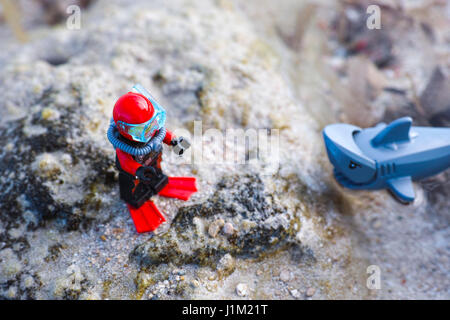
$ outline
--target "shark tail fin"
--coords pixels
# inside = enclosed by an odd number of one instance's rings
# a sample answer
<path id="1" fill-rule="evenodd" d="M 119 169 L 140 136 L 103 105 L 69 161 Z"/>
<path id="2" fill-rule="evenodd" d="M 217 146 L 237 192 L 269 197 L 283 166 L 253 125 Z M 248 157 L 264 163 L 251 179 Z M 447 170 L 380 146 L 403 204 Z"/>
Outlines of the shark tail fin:
<path id="1" fill-rule="evenodd" d="M 407 176 L 408 177 L 402 177 L 390 179 L 387 182 L 389 190 L 394 194 L 394 196 L 402 202 L 408 203 L 414 201 L 415 197 L 415 195 L 411 177 Z"/>
<path id="2" fill-rule="evenodd" d="M 380 145 L 402 141 L 408 141 L 410 138 L 410 130 L 412 123 L 412 119 L 409 117 L 404 117 L 396 120 L 392 122 L 379 132 L 371 141 L 374 146 L 378 146 Z"/>

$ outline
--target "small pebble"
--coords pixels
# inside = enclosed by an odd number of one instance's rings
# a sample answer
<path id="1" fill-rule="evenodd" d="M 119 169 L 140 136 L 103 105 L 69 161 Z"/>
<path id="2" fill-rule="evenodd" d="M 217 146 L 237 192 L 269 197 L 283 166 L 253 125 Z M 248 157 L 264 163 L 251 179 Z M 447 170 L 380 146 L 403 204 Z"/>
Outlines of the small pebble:
<path id="1" fill-rule="evenodd" d="M 375 229 L 379 229 L 382 225 L 381 221 L 379 219 L 375 218 L 376 219 L 373 219 L 371 223 L 372 223 L 372 227 Z"/>
<path id="2" fill-rule="evenodd" d="M 291 273 L 290 271 L 285 269 L 286 270 L 282 270 L 280 274 L 280 279 L 284 282 L 288 282 L 291 278 Z"/>
<path id="3" fill-rule="evenodd" d="M 27 288 L 31 288 L 34 284 L 34 280 L 32 276 L 26 276 L 24 280 L 24 287 Z"/>
<path id="4" fill-rule="evenodd" d="M 100 236 L 100 239 L 103 241 L 107 241 L 107 239 L 105 235 L 101 235 L 103 236 Z"/>
<path id="5" fill-rule="evenodd" d="M 224 224 L 224 220 L 223 219 L 219 219 L 211 223 L 208 229 L 208 232 L 211 237 L 215 238 L 219 232 L 221 228 Z"/>
<path id="6" fill-rule="evenodd" d="M 297 299 L 300 298 L 300 292 L 296 289 L 292 290 L 290 290 L 291 295 L 295 298 Z"/>
<path id="7" fill-rule="evenodd" d="M 217 271 L 219 272 L 219 276 L 228 275 L 234 272 L 236 266 L 236 262 L 234 258 L 229 254 L 225 254 L 220 260 L 217 266 Z"/>
<path id="8" fill-rule="evenodd" d="M 211 292 L 213 292 L 217 291 L 217 283 L 208 283 L 206 286 L 207 290 Z"/>
<path id="9" fill-rule="evenodd" d="M 43 109 L 41 113 L 41 117 L 45 120 L 54 120 L 58 118 L 59 118 L 59 112 L 53 109 L 47 107 Z"/>
<path id="10" fill-rule="evenodd" d="M 307 289 L 306 294 L 307 297 L 312 297 L 315 293 L 316 289 L 312 287 L 311 287 Z"/>
<path id="11" fill-rule="evenodd" d="M 223 228 L 223 232 L 227 235 L 231 235 L 233 234 L 235 230 L 233 225 L 230 223 L 228 222 L 224 224 Z"/>
<path id="12" fill-rule="evenodd" d="M 239 283 L 236 287 L 236 294 L 239 296 L 243 297 L 248 295 L 248 289 L 247 285 L 243 283 Z"/>
<path id="13" fill-rule="evenodd" d="M 18 291 L 16 287 L 14 286 L 13 286 L 8 289 L 8 293 L 7 293 L 9 298 L 16 298 L 17 294 L 17 290 Z"/>

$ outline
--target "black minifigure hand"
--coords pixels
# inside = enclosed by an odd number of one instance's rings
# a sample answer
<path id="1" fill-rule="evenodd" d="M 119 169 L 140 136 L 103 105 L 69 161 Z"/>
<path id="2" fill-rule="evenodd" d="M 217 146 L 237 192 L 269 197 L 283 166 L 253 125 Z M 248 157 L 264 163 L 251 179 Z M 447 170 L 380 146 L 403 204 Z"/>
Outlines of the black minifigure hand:
<path id="1" fill-rule="evenodd" d="M 185 150 L 189 148 L 191 144 L 190 143 L 187 139 L 181 136 L 181 137 L 176 138 L 172 139 L 171 144 L 173 146 L 173 150 L 177 155 L 181 156 L 184 152 Z"/>
<path id="2" fill-rule="evenodd" d="M 142 166 L 136 171 L 136 175 L 143 183 L 149 182 L 153 179 L 151 178 L 157 175 L 156 169 L 152 167 Z"/>

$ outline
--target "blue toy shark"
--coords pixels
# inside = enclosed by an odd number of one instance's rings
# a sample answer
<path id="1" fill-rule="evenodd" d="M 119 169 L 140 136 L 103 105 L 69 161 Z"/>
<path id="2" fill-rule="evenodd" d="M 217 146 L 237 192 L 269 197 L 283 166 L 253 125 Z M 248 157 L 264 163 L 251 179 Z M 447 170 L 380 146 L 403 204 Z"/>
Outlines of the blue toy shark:
<path id="1" fill-rule="evenodd" d="M 323 131 L 324 140 L 329 159 L 334 167 L 334 175 L 337 181 L 345 187 L 352 189 L 379 189 L 388 188 L 399 201 L 408 203 L 413 201 L 415 197 L 412 181 L 434 175 L 450 167 L 450 128 L 412 127 L 412 118 L 404 117 L 396 120 L 388 125 L 381 123 L 374 127 L 365 129 L 347 124 L 336 124 L 328 125 Z"/>

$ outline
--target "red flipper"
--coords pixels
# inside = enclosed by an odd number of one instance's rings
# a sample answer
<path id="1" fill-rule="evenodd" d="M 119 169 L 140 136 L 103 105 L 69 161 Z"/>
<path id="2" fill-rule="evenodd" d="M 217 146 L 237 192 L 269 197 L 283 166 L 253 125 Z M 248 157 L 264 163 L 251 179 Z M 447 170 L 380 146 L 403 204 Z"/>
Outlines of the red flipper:
<path id="1" fill-rule="evenodd" d="M 129 210 L 137 231 L 139 233 L 150 232 L 155 230 L 162 222 L 166 221 L 164 217 L 153 202 L 150 200 L 143 204 L 140 208 L 135 208 L 130 205 L 127 206 Z"/>
<path id="2" fill-rule="evenodd" d="M 198 191 L 196 185 L 196 177 L 168 177 L 168 183 L 158 194 L 165 197 L 177 198 L 185 201 L 189 199 L 192 194 Z"/>

